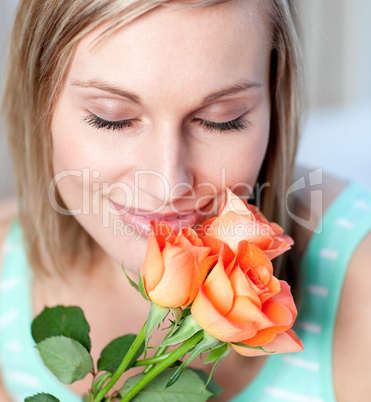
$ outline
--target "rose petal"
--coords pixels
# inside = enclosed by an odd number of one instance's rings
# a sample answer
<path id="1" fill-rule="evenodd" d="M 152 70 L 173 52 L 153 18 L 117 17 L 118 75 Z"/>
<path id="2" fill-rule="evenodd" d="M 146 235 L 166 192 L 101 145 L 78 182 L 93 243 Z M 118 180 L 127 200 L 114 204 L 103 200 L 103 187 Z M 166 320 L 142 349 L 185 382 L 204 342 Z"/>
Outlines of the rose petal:
<path id="1" fill-rule="evenodd" d="M 286 247 L 280 246 L 274 249 L 272 249 L 264 250 L 264 251 L 270 260 L 272 260 L 278 256 L 289 250 L 292 247 Z"/>
<path id="2" fill-rule="evenodd" d="M 197 233 L 190 227 L 185 227 L 181 229 L 181 230 L 178 234 L 175 244 L 177 244 L 177 240 L 178 241 L 182 239 L 187 239 L 190 244 L 196 246 L 203 246 L 202 240 L 198 237 Z"/>
<path id="3" fill-rule="evenodd" d="M 304 350 L 303 345 L 300 339 L 293 330 L 290 329 L 285 332 L 277 334 L 275 338 L 269 343 L 263 346 L 267 352 L 284 353 L 298 352 Z M 256 356 L 267 355 L 265 351 L 249 349 L 233 345 L 231 346 L 240 354 L 244 356 Z"/>
<path id="4" fill-rule="evenodd" d="M 292 326 L 296 318 L 297 314 L 296 307 L 290 292 L 290 288 L 287 283 L 283 281 L 280 281 L 281 291 L 275 295 L 265 303 L 262 305 L 262 311 L 274 324 L 273 326 L 261 329 L 253 338 L 245 339 L 244 342 L 252 346 L 262 346 L 272 341 L 277 333 L 284 332 Z"/>
<path id="5" fill-rule="evenodd" d="M 283 228 L 276 223 L 274 222 L 267 222 L 265 218 L 264 218 L 265 220 L 269 225 L 274 232 L 274 235 L 275 237 L 282 234 L 284 232 Z M 259 217 L 262 216 L 261 212 L 260 214 L 259 212 Z"/>
<path id="6" fill-rule="evenodd" d="M 238 265 L 232 271 L 229 277 L 230 282 L 232 286 L 233 292 L 235 296 L 247 296 L 257 307 L 261 309 L 261 302 L 259 297 L 256 291 L 256 286 L 250 281 L 246 277 Z"/>
<path id="7" fill-rule="evenodd" d="M 183 305 L 188 301 L 197 267 L 197 265 L 192 253 L 179 247 L 167 244 L 163 252 L 163 259 L 165 268 L 161 279 L 157 285 L 152 291 L 148 291 L 150 299 L 157 304 L 166 307 L 177 307 Z"/>
<path id="8" fill-rule="evenodd" d="M 214 237 L 204 236 L 200 237 L 204 246 L 210 248 L 210 254 L 212 255 L 217 254 L 218 256 L 222 247 L 224 247 L 224 251 L 223 261 L 227 261 L 228 258 L 228 263 L 233 259 L 235 258 L 235 253 L 234 255 L 233 251 L 229 248 L 230 247 L 220 240 Z"/>
<path id="9" fill-rule="evenodd" d="M 257 331 L 269 327 L 273 326 L 275 324 L 246 296 L 236 296 L 231 311 L 226 315 L 226 319 L 233 322 L 238 323 L 241 327 L 245 326 L 249 326 L 252 322 Z M 241 338 L 237 341 L 240 341 L 251 338 Z"/>
<path id="10" fill-rule="evenodd" d="M 243 325 L 239 323 L 230 321 L 221 315 L 214 307 L 202 290 L 197 295 L 191 307 L 191 313 L 198 324 L 207 332 L 219 340 L 226 342 L 237 342 L 242 339 L 245 339 L 245 336 L 251 336 L 256 332 L 256 328 L 254 322 L 248 322 Z"/>
<path id="11" fill-rule="evenodd" d="M 256 245 L 264 251 L 271 260 L 288 250 L 293 245 L 293 241 L 291 237 L 283 234 L 283 228 L 276 223 L 268 221 L 257 207 L 248 203 L 234 194 L 227 188 L 227 201 L 222 205 L 218 216 L 207 221 L 198 228 L 197 233 L 200 235 L 206 235 L 211 237 L 215 237 L 225 242 L 231 247 L 233 251 L 237 250 L 239 241 L 244 239 Z"/>
<path id="12" fill-rule="evenodd" d="M 218 259 L 218 255 L 210 255 L 204 259 L 200 262 L 196 271 L 195 276 L 187 305 L 191 303 L 194 299 L 199 291 L 202 287 L 206 277 L 210 270 L 212 266 L 214 266 Z"/>
<path id="13" fill-rule="evenodd" d="M 214 220 L 206 233 L 207 235 L 216 237 L 229 245 L 233 251 L 237 251 L 238 243 L 242 240 L 247 240 L 252 243 L 263 249 L 269 248 L 273 241 L 272 237 L 274 234 L 269 225 L 264 224 L 260 224 L 256 221 L 245 216 L 238 215 L 230 211 Z"/>
<path id="14" fill-rule="evenodd" d="M 239 265 L 240 263 L 241 269 L 245 272 L 249 268 L 253 266 L 258 265 L 265 266 L 271 275 L 273 274 L 273 266 L 270 260 L 267 256 L 264 251 L 263 251 L 257 246 L 246 241 L 241 241 L 238 246 L 237 253 L 237 261 Z"/>
<path id="15" fill-rule="evenodd" d="M 296 318 L 297 314 L 297 309 L 290 290 L 290 287 L 287 282 L 283 281 L 284 280 L 279 280 L 281 290 L 280 291 L 280 292 L 273 296 L 272 300 L 285 306 L 290 310 L 293 316 L 293 322 Z"/>
<path id="16" fill-rule="evenodd" d="M 145 288 L 146 288 L 147 292 L 152 291 L 157 285 L 161 279 L 163 274 L 164 266 L 162 258 L 161 251 L 155 236 L 149 236 L 148 241 L 147 251 L 144 262 L 141 269 L 141 275 L 143 279 Z"/>
<path id="17" fill-rule="evenodd" d="M 223 209 L 219 215 L 223 215 L 231 211 L 237 214 L 251 216 L 251 212 L 250 211 L 247 207 L 247 202 L 236 195 L 227 187 L 226 189 L 227 195 L 227 199 Z"/>
<path id="18" fill-rule="evenodd" d="M 219 259 L 216 265 L 211 271 L 209 275 L 206 279 L 202 289 L 204 294 L 210 301 L 213 305 L 216 310 L 221 314 L 225 315 L 229 312 L 233 305 L 233 290 L 230 282 L 225 270 L 223 259 L 223 249 L 222 249 L 219 256 Z"/>
<path id="19" fill-rule="evenodd" d="M 165 247 L 165 242 L 170 242 L 168 243 L 174 244 L 174 242 L 176 238 L 176 234 L 172 229 L 171 227 L 161 222 L 155 221 L 151 221 L 151 227 L 152 235 L 148 237 L 155 237 L 158 243 L 161 250 Z"/>
<path id="20" fill-rule="evenodd" d="M 289 327 L 293 324 L 293 315 L 289 308 L 283 304 L 276 301 L 273 297 L 263 304 L 262 310 L 265 315 L 272 321 L 277 325 Z"/>

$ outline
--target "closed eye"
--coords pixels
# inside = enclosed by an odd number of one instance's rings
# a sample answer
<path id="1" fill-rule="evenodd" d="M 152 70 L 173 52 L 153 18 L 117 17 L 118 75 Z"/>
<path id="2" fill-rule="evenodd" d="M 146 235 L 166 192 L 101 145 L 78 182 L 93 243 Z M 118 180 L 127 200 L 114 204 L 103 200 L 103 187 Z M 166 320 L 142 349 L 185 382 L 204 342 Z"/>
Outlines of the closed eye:
<path id="1" fill-rule="evenodd" d="M 229 131 L 240 131 L 246 129 L 251 123 L 246 120 L 242 116 L 237 119 L 225 122 L 219 122 L 221 123 L 201 119 L 197 121 L 201 126 L 205 127 L 207 130 L 212 131 L 224 132 Z M 123 129 L 124 128 L 132 127 L 134 120 L 132 119 L 113 121 L 106 120 L 93 114 L 92 114 L 85 118 L 84 117 L 84 122 L 90 126 L 99 129 L 105 129 L 114 131 Z"/>
<path id="2" fill-rule="evenodd" d="M 242 116 L 238 118 L 237 119 L 225 122 L 221 122 L 219 123 L 206 120 L 199 120 L 199 123 L 207 129 L 207 130 L 214 131 L 224 132 L 229 131 L 240 131 L 246 129 L 251 123 L 246 120 Z"/>
<path id="3" fill-rule="evenodd" d="M 99 129 L 106 129 L 111 130 L 113 131 L 118 130 L 132 126 L 134 121 L 130 119 L 125 120 L 113 121 L 109 121 L 101 118 L 93 114 L 84 119 L 85 123 L 92 127 Z"/>

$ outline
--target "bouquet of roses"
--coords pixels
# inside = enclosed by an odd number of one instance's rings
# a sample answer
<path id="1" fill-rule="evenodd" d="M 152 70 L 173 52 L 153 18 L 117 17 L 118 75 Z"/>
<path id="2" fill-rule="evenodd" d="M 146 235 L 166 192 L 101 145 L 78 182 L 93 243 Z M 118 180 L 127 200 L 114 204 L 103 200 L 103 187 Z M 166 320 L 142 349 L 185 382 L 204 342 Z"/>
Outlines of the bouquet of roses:
<path id="1" fill-rule="evenodd" d="M 227 188 L 227 199 L 218 216 L 204 223 L 194 230 L 188 226 L 176 232 L 164 223 L 153 222 L 145 260 L 140 272 L 138 285 L 128 277 L 129 282 L 151 303 L 149 315 L 138 335 L 126 335 L 112 341 L 103 351 L 95 369 L 90 354 L 89 326 L 79 308 L 59 306 L 45 309 L 32 323 L 32 334 L 45 365 L 64 383 L 70 383 L 82 379 L 89 373 L 93 373 L 93 382 L 86 401 L 114 400 L 129 401 L 140 396 L 140 400 L 154 401 L 154 394 L 159 395 L 162 401 L 172 401 L 174 393 L 187 395 L 198 401 L 204 401 L 220 392 L 211 378 L 216 368 L 232 349 L 245 356 L 255 356 L 267 354 L 299 351 L 303 349 L 301 341 L 291 328 L 298 314 L 288 284 L 274 277 L 271 260 L 289 249 L 293 242 L 277 224 L 269 222 L 256 207 L 239 198 Z M 169 323 L 163 340 L 152 357 L 146 359 L 146 352 L 152 332 L 167 318 Z M 188 368 L 189 363 L 202 353 L 207 354 L 204 363 L 212 363 L 213 367 L 209 376 L 201 371 Z M 121 389 L 111 392 L 112 388 L 124 372 L 135 366 L 144 366 L 144 372 L 129 378 Z M 48 394 L 39 394 L 26 399 L 27 402 L 56 401 L 55 397 Z"/>

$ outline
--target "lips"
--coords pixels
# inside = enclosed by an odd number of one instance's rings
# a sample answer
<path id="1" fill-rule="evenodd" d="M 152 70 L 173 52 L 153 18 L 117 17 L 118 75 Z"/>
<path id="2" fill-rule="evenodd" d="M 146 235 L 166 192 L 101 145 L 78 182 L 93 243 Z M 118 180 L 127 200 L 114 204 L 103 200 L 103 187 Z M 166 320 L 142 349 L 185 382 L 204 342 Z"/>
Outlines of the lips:
<path id="1" fill-rule="evenodd" d="M 172 212 L 168 213 L 151 213 L 150 211 L 135 209 L 128 209 L 115 203 L 111 200 L 108 200 L 113 208 L 118 211 L 121 219 L 126 225 L 131 225 L 136 232 L 142 237 L 147 237 L 151 229 L 151 221 L 157 221 L 165 223 L 174 230 L 178 231 L 182 228 L 188 226 L 193 227 L 200 223 L 203 219 L 207 217 L 207 207 L 211 204 L 212 200 L 204 206 L 198 210 L 184 211 L 177 213 Z"/>

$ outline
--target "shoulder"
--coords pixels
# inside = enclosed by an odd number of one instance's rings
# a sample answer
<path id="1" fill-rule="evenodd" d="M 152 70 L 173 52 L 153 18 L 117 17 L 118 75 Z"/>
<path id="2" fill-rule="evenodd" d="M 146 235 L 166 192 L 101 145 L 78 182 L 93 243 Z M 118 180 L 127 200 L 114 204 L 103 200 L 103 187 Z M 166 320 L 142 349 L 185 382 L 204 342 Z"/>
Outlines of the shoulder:
<path id="1" fill-rule="evenodd" d="M 371 355 L 369 344 L 371 337 L 371 295 L 369 281 L 371 274 L 371 231 L 361 242 L 350 260 L 339 305 L 335 329 L 333 366 L 334 364 L 334 383 L 339 402 L 352 400 L 363 401 L 368 401 L 371 394 L 371 383 L 369 379 Z"/>
<path id="2" fill-rule="evenodd" d="M 355 400 L 362 402 L 368 401 L 371 394 L 371 383 L 369 379 L 369 366 L 371 359 L 371 352 L 368 345 L 371 334 L 371 316 L 369 312 L 371 307 L 371 294 L 368 280 L 371 276 L 371 232 L 369 232 L 358 245 L 349 262 L 338 308 L 335 327 L 333 349 L 333 361 L 334 383 L 337 401 L 344 402 Z M 305 250 L 309 240 L 319 221 L 327 209 L 347 186 L 347 182 L 329 175 L 323 174 L 321 184 L 315 188 L 307 186 L 296 195 L 297 214 L 311 220 L 306 227 L 297 226 L 297 242 L 301 240 L 300 251 Z M 320 205 L 312 205 L 311 192 L 316 188 L 322 191 Z M 307 180 L 311 169 L 299 167 L 296 172 L 296 179 L 303 177 Z"/>

